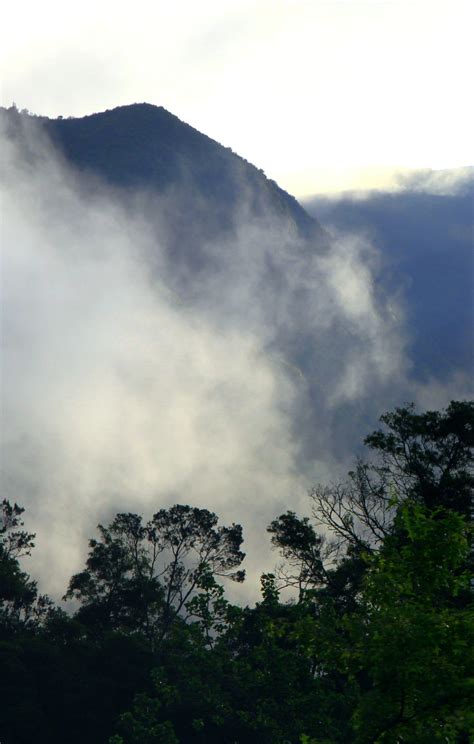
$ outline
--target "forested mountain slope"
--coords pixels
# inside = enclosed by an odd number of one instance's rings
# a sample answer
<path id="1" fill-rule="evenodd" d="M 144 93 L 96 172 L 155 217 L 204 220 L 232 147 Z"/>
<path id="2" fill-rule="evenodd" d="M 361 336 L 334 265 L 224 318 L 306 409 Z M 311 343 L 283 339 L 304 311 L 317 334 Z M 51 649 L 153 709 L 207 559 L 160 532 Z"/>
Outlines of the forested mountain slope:
<path id="1" fill-rule="evenodd" d="M 316 220 L 310 217 L 296 200 L 266 176 L 262 171 L 233 152 L 185 123 L 162 107 L 143 103 L 125 106 L 79 118 L 58 118 L 34 117 L 69 162 L 85 173 L 98 175 L 109 185 L 135 191 L 144 191 L 162 195 L 171 193 L 178 215 L 178 207 L 186 211 L 185 217 L 181 214 L 181 222 L 192 223 L 195 237 L 206 227 L 205 239 L 215 238 L 221 230 L 232 228 L 240 217 L 239 210 L 243 203 L 250 205 L 253 218 L 271 217 L 286 221 L 299 237 L 310 239 L 321 237 L 322 232 Z M 3 109 L 3 114 L 12 126 L 17 126 L 19 118 L 33 120 L 27 114 Z M 181 225 L 174 224 L 175 231 Z"/>

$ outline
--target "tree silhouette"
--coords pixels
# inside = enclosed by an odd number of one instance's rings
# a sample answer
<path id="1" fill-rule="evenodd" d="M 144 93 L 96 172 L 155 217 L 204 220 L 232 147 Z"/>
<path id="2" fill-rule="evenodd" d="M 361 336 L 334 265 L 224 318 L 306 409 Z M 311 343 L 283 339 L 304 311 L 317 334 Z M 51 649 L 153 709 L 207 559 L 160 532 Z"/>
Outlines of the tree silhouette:
<path id="1" fill-rule="evenodd" d="M 98 629 L 112 628 L 134 633 L 141 633 L 155 642 L 163 638 L 175 620 L 184 619 L 186 608 L 195 594 L 209 592 L 211 577 L 227 577 L 235 581 L 244 581 L 244 571 L 235 571 L 245 556 L 239 549 L 242 542 L 242 527 L 234 524 L 229 527 L 217 527 L 218 517 L 210 511 L 183 505 L 176 505 L 168 509 L 160 509 L 147 524 L 143 524 L 140 516 L 130 513 L 117 515 L 109 527 L 99 526 L 100 540 L 92 539 L 85 570 L 73 576 L 65 597 L 78 599 L 82 604 L 77 617 L 88 626 Z"/>

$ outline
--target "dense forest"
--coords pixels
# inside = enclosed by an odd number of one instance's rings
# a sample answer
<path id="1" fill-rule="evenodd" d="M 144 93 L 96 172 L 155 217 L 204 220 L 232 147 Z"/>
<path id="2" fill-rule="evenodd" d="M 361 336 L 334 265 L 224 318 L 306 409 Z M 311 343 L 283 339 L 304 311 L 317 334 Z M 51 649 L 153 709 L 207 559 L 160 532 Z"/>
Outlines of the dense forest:
<path id="1" fill-rule="evenodd" d="M 266 531 L 279 558 L 274 573 L 261 575 L 261 600 L 254 606 L 235 606 L 225 598 L 225 581 L 244 581 L 241 526 L 222 526 L 213 512 L 183 504 L 159 509 L 147 523 L 135 513 L 120 513 L 91 540 L 84 569 L 72 577 L 65 594 L 67 612 L 41 593 L 36 583 L 22 568 L 22 558 L 32 552 L 35 536 L 25 529 L 22 506 L 3 500 L 0 518 L 0 741 L 4 744 L 54 743 L 171 744 L 182 742 L 333 744 L 468 743 L 474 733 L 473 678 L 474 629 L 472 595 L 472 449 L 474 442 L 474 403 L 453 401 L 444 411 L 418 412 L 411 405 L 383 415 L 381 428 L 365 439 L 371 458 L 359 460 L 345 482 L 311 489 L 308 517 L 288 511 L 274 519 Z"/>

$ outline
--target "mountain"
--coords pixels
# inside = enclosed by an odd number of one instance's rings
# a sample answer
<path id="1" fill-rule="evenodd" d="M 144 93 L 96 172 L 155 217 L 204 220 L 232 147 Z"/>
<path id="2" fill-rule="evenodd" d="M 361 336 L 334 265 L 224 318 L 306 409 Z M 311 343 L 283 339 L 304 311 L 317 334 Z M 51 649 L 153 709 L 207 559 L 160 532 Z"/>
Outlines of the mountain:
<path id="1" fill-rule="evenodd" d="M 434 384 L 415 378 L 417 367 L 405 350 L 418 318 L 407 326 L 396 276 L 400 266 L 379 272 L 376 252 L 363 240 L 331 238 L 294 200 L 251 165 L 158 107 L 136 105 L 78 119 L 46 119 L 11 110 L 2 112 L 2 210 L 2 449 L 4 497 L 27 505 L 38 540 L 37 575 L 46 579 L 46 590 L 60 597 L 94 526 L 117 511 L 156 511 L 157 507 L 183 502 L 211 508 L 229 522 L 245 512 L 246 551 L 259 571 L 273 567 L 261 527 L 286 509 L 304 513 L 308 487 L 344 477 L 365 432 L 373 429 L 380 413 L 412 400 L 424 407 L 441 408 L 450 398 L 465 398 L 464 382 L 440 384 L 433 361 Z M 414 210 L 411 223 L 405 219 L 406 244 L 420 217 Z M 433 336 L 426 344 L 447 343 L 450 334 Z M 453 263 L 448 261 L 432 271 L 448 273 Z M 452 298 L 464 278 L 455 275 Z M 420 258 L 419 273 L 431 271 Z"/>
<path id="2" fill-rule="evenodd" d="M 230 376 L 250 351 L 256 356 L 235 381 L 236 401 L 243 391 L 250 391 L 249 408 L 258 410 L 260 396 L 254 394 L 254 380 L 260 379 L 274 406 L 270 420 L 284 420 L 288 433 L 278 437 L 277 449 L 290 438 L 295 471 L 313 472 L 314 462 L 336 457 L 342 461 L 383 410 L 417 397 L 423 377 L 439 379 L 446 359 L 454 372 L 461 355 L 451 352 L 453 341 L 462 349 L 468 311 L 466 263 L 418 261 L 417 272 L 431 277 L 429 302 L 418 289 L 410 296 L 419 302 L 406 324 L 403 299 L 399 302 L 400 277 L 404 275 L 395 241 L 385 257 L 388 268 L 380 272 L 367 245 L 334 238 L 293 198 L 251 164 L 158 106 L 135 104 L 76 119 L 35 117 L 11 108 L 0 113 L 8 139 L 15 141 L 16 162 L 10 179 L 11 203 L 20 205 L 11 229 L 11 274 L 19 273 L 10 312 L 12 344 L 19 336 L 16 326 L 25 316 L 25 285 L 41 288 L 46 322 L 30 336 L 51 344 L 53 358 L 72 326 L 82 328 L 83 347 L 81 357 L 93 366 L 94 350 L 119 337 L 131 318 L 148 318 L 149 307 L 142 309 L 142 297 L 148 298 L 157 330 L 139 347 L 150 351 L 160 386 L 162 350 L 156 340 L 161 330 L 171 328 L 175 319 L 182 331 L 169 332 L 173 340 L 165 365 L 178 392 L 189 384 L 188 374 L 205 362 L 204 388 L 215 373 L 220 381 L 212 385 L 212 395 L 224 396 Z M 443 334 L 431 325 L 429 303 L 435 303 L 434 283 L 446 281 L 445 298 L 451 297 L 453 322 Z M 116 358 L 130 348 L 131 359 L 118 366 L 135 369 L 130 379 L 139 378 L 151 360 L 141 360 L 132 343 L 121 346 L 101 365 L 116 379 Z M 398 237 L 416 234 L 420 219 L 416 208 L 397 223 Z M 50 332 L 50 317 L 67 317 L 66 306 L 71 317 L 66 331 Z M 460 286 L 466 306 L 461 324 L 455 296 Z M 28 262 L 17 262 L 17 245 L 30 253 Z M 31 264 L 41 275 L 34 283 L 29 277 Z M 230 350 L 217 353 L 224 338 Z M 406 257 L 413 261 L 417 254 L 407 248 Z M 260 378 L 255 373 L 259 363 L 265 367 Z M 101 336 L 106 318 L 111 330 Z M 233 401 L 228 410 L 244 409 Z M 414 339 L 408 355 L 406 339 Z M 173 396 L 157 406 L 166 408 Z M 45 146 L 41 132 L 53 146 Z M 64 378 L 71 374 L 66 361 Z"/>
<path id="3" fill-rule="evenodd" d="M 244 207 L 250 210 L 250 218 L 258 220 L 279 219 L 299 239 L 306 241 L 321 240 L 324 235 L 317 221 L 308 215 L 300 204 L 259 169 L 217 142 L 185 123 L 162 107 L 142 103 L 124 106 L 80 118 L 61 118 L 31 117 L 14 109 L 2 110 L 2 115 L 11 129 L 19 130 L 18 119 L 38 123 L 68 162 L 85 174 L 97 176 L 111 186 L 133 194 L 142 191 L 149 195 L 172 196 L 169 201 L 175 246 L 179 247 L 191 237 L 194 243 L 198 240 L 214 240 L 234 229 Z"/>
<path id="4" fill-rule="evenodd" d="M 462 170 L 463 179 L 454 193 L 431 193 L 418 189 L 424 186 L 421 172 L 419 185 L 414 177 L 404 190 L 395 192 L 347 193 L 337 197 L 314 197 L 304 203 L 309 212 L 317 214 L 324 227 L 329 231 L 368 235 L 381 254 L 382 262 L 381 283 L 389 293 L 402 286 L 408 325 L 412 334 L 411 354 L 415 375 L 420 378 L 432 376 L 446 378 L 460 370 L 472 375 L 474 367 L 474 262 L 473 239 L 474 205 L 474 168 Z M 438 174 L 438 180 L 456 183 L 457 171 Z"/>

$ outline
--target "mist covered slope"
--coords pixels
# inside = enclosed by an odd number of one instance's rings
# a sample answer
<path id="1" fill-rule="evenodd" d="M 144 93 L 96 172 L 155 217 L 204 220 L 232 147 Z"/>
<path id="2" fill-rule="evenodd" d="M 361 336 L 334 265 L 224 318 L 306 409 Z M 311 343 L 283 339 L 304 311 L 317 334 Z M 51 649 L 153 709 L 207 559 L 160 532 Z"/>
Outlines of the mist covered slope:
<path id="1" fill-rule="evenodd" d="M 319 196 L 304 202 L 308 211 L 318 215 L 329 231 L 366 234 L 379 248 L 381 257 L 381 281 L 389 293 L 398 290 L 403 296 L 407 325 L 410 330 L 410 351 L 415 377 L 422 379 L 432 376 L 444 379 L 461 370 L 469 374 L 474 373 L 474 168 L 463 169 L 461 182 L 456 186 L 457 172 L 442 172 L 442 180 L 453 184 L 452 193 L 432 193 L 425 191 L 421 174 L 419 184 L 413 176 L 404 190 L 393 192 L 374 192 L 361 195 L 356 192 L 342 195 L 338 198 Z"/>
<path id="2" fill-rule="evenodd" d="M 293 229 L 298 237 L 306 239 L 321 239 L 323 233 L 316 220 L 308 215 L 297 200 L 264 175 L 262 171 L 233 152 L 185 123 L 162 107 L 142 103 L 124 106 L 80 118 L 58 118 L 34 117 L 66 160 L 86 176 L 97 175 L 110 186 L 125 190 L 128 195 L 168 196 L 168 210 L 172 225 L 174 247 L 179 251 L 184 241 L 213 240 L 234 229 L 240 207 L 249 207 L 253 219 L 277 218 L 285 222 L 289 230 Z M 13 128 L 18 128 L 18 118 L 27 118 L 24 114 L 11 109 L 2 111 Z"/>
<path id="3" fill-rule="evenodd" d="M 398 268 L 387 282 L 383 254 L 375 241 L 357 231 L 331 237 L 289 196 L 254 167 L 160 108 L 139 104 L 79 119 L 51 120 L 9 110 L 0 116 L 2 168 L 2 418 L 3 496 L 28 508 L 30 527 L 37 533 L 36 566 L 46 591 L 62 596 L 67 578 L 82 565 L 86 543 L 98 521 L 107 522 L 118 510 L 148 513 L 177 502 L 210 509 L 226 521 L 243 521 L 249 577 L 275 564 L 264 530 L 271 520 L 288 508 L 305 512 L 308 487 L 345 476 L 363 436 L 374 427 L 381 413 L 412 400 L 422 407 L 441 408 L 453 399 L 467 398 L 471 383 L 461 369 L 441 379 L 433 365 L 427 378 L 419 374 L 412 339 L 413 332 Z M 250 580 L 245 592 L 254 593 L 259 582 Z"/>

